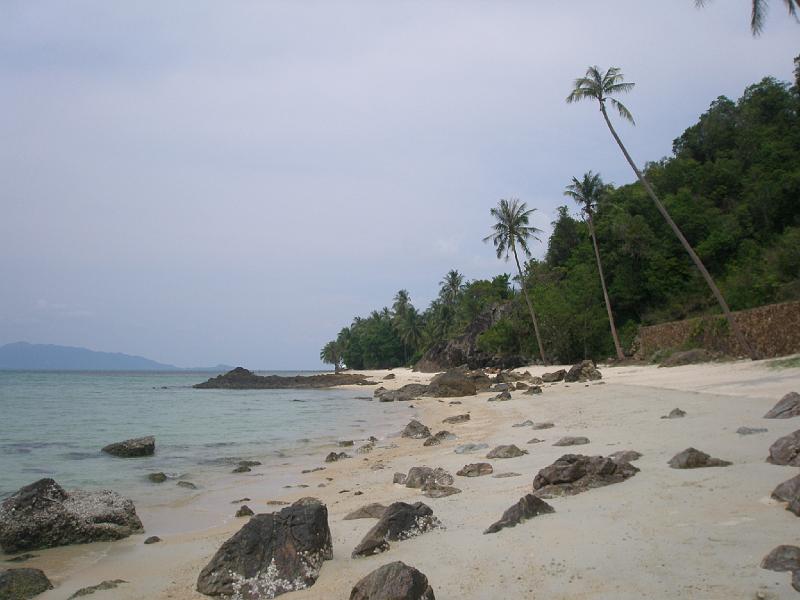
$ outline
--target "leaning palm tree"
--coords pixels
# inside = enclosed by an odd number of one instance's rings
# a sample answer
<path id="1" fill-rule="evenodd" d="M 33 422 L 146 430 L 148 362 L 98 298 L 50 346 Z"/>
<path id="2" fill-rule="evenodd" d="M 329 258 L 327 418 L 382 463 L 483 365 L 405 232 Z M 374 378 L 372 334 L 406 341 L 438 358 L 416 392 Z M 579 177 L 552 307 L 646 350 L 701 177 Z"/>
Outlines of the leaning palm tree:
<path id="1" fill-rule="evenodd" d="M 762 32 L 767 11 L 767 0 L 752 0 L 751 21 L 751 29 L 753 36 L 758 36 Z M 789 14 L 797 19 L 800 8 L 800 0 L 783 0 L 787 7 Z M 695 0 L 696 7 L 703 7 L 709 0 Z"/>
<path id="2" fill-rule="evenodd" d="M 624 354 L 622 350 L 616 328 L 611 305 L 606 285 L 597 241 L 594 228 L 593 213 L 599 199 L 605 192 L 608 186 L 604 184 L 599 174 L 594 174 L 590 171 L 584 175 L 582 180 L 572 177 L 572 183 L 565 188 L 564 195 L 571 197 L 580 205 L 582 210 L 585 215 L 594 249 L 596 261 L 609 320 L 611 332 L 618 360 L 624 359 Z"/>
<path id="3" fill-rule="evenodd" d="M 484 242 L 492 241 L 496 250 L 497 258 L 509 259 L 510 253 L 513 254 L 518 271 L 521 286 L 530 314 L 532 321 L 541 359 L 545 365 L 547 362 L 534 309 L 527 291 L 517 252 L 517 246 L 529 257 L 531 253 L 528 247 L 528 240 L 532 238 L 539 241 L 537 235 L 541 230 L 529 224 L 530 216 L 536 209 L 528 209 L 526 203 L 513 198 L 508 200 L 502 198 L 498 203 L 497 207 L 490 209 L 490 214 L 497 220 L 492 227 L 492 233 L 484 238 Z"/>
<path id="4" fill-rule="evenodd" d="M 342 349 L 337 340 L 327 342 L 320 352 L 320 358 L 323 363 L 334 365 L 335 373 L 338 373 L 341 367 L 342 353 Z"/>
<path id="5" fill-rule="evenodd" d="M 573 90 L 566 99 L 568 104 L 582 100 L 597 101 L 606 124 L 627 161 L 658 210 L 680 241 L 716 298 L 733 333 L 740 345 L 751 358 L 756 358 L 739 327 L 733 318 L 727 303 L 721 292 L 703 263 L 670 215 L 643 174 L 631 157 L 613 126 L 607 113 L 606 102 L 616 109 L 620 116 L 634 124 L 634 120 L 629 110 L 621 103 L 610 96 L 631 91 L 635 84 L 625 81 L 620 69 L 612 66 L 604 74 L 596 65 L 588 68 L 585 76 L 575 80 Z"/>

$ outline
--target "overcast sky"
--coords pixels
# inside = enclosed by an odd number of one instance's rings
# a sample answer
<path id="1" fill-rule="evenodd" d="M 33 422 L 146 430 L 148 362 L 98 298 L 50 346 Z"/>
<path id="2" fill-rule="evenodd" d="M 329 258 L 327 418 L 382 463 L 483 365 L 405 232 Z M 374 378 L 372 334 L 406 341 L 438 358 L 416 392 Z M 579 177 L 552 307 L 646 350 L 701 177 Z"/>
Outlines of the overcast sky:
<path id="1" fill-rule="evenodd" d="M 426 307 L 445 272 L 456 267 L 470 280 L 509 270 L 481 240 L 491 225 L 488 211 L 501 197 L 517 196 L 538 210 L 533 223 L 546 231 L 571 177 L 592 169 L 618 185 L 633 179 L 593 104 L 566 105 L 563 100 L 588 65 L 619 66 L 637 88 L 623 100 L 636 117 L 637 127 L 620 124 L 620 131 L 637 161 L 656 160 L 670 153 L 672 141 L 720 94 L 737 99 L 745 87 L 767 75 L 790 80 L 793 57 L 800 52 L 800 27 L 785 15 L 784 2 L 773 0 L 763 36 L 754 39 L 749 32 L 750 0 L 718 0 L 697 11 L 692 0 L 432 2 L 428 1 L 142 2 L 4 0 L 0 16 L 0 344 L 22 340 L 131 353 L 182 366 L 228 363 L 257 368 L 319 368 L 318 349 L 356 315 L 390 304 L 397 289 L 408 288 L 415 306 Z M 544 254 L 544 243 L 532 245 L 536 256 Z"/>

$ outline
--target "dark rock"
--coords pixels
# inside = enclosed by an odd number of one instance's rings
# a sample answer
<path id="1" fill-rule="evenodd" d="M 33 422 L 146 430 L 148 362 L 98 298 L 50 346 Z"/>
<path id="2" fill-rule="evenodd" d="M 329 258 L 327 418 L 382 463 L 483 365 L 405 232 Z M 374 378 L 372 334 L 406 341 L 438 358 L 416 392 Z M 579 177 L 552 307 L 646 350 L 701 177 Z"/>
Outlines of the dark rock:
<path id="1" fill-rule="evenodd" d="M 470 414 L 459 414 L 461 415 L 456 415 L 448 417 L 443 419 L 442 423 L 449 424 L 455 424 L 465 422 L 470 420 Z"/>
<path id="2" fill-rule="evenodd" d="M 572 366 L 564 377 L 564 382 L 582 382 L 598 380 L 602 378 L 602 375 L 592 360 L 585 360 Z"/>
<path id="3" fill-rule="evenodd" d="M 494 392 L 506 392 L 512 389 L 508 383 L 497 383 L 490 386 L 489 391 Z"/>
<path id="4" fill-rule="evenodd" d="M 775 548 L 762 559 L 760 566 L 764 569 L 781 572 L 784 571 L 794 571 L 800 569 L 800 548 L 796 546 L 786 545 L 780 545 Z"/>
<path id="5" fill-rule="evenodd" d="M 528 494 L 523 497 L 515 504 L 504 512 L 501 518 L 484 531 L 484 534 L 495 533 L 506 527 L 513 527 L 529 519 L 542 514 L 555 513 L 555 509 L 543 500 L 531 494 Z"/>
<path id="6" fill-rule="evenodd" d="M 527 383 L 521 382 L 517 382 L 514 389 L 517 390 L 526 390 L 530 387 Z"/>
<path id="7" fill-rule="evenodd" d="M 416 439 L 424 439 L 431 436 L 431 432 L 429 428 L 416 420 L 412 420 L 405 427 L 401 434 L 402 437 Z"/>
<path id="8" fill-rule="evenodd" d="M 545 441 L 545 440 L 537 438 L 532 438 L 532 439 L 527 441 L 526 443 L 528 444 L 532 444 L 541 443 Z"/>
<path id="9" fill-rule="evenodd" d="M 148 478 L 151 482 L 156 483 L 162 483 L 166 481 L 167 477 L 165 473 L 161 472 L 153 473 L 148 474 Z"/>
<path id="10" fill-rule="evenodd" d="M 303 589 L 314 585 L 324 561 L 332 559 L 333 553 L 327 510 L 324 504 L 313 498 L 304 498 L 278 512 L 255 515 L 235 534 L 224 543 L 200 574 L 197 583 L 197 591 L 207 595 L 219 595 L 252 598 L 272 597 L 291 591 Z"/>
<path id="11" fill-rule="evenodd" d="M 561 447 L 566 446 L 583 445 L 591 443 L 588 438 L 581 436 L 564 436 L 552 445 Z"/>
<path id="12" fill-rule="evenodd" d="M 667 462 L 671 468 L 680 469 L 687 469 L 711 467 L 724 467 L 732 465 L 731 462 L 711 457 L 708 454 L 691 447 L 677 454 Z"/>
<path id="13" fill-rule="evenodd" d="M 239 466 L 250 467 L 259 466 L 263 464 L 259 461 L 255 460 L 242 460 L 237 463 Z"/>
<path id="14" fill-rule="evenodd" d="M 13 557 L 6 560 L 6 562 L 18 563 L 25 562 L 29 560 L 37 557 L 38 555 L 30 553 L 24 553 Z"/>
<path id="15" fill-rule="evenodd" d="M 387 390 L 383 388 L 378 388 L 374 394 L 381 402 L 410 401 L 420 397 L 428 393 L 429 386 L 422 384 L 417 384 L 414 383 L 405 385 L 398 389 L 394 390 Z"/>
<path id="16" fill-rule="evenodd" d="M 748 427 L 742 426 L 744 427 L 739 427 L 736 431 L 737 434 L 742 435 L 749 435 L 768 432 L 768 428 L 754 428 Z"/>
<path id="17" fill-rule="evenodd" d="M 443 430 L 438 432 L 434 435 L 426 439 L 423 445 L 428 446 L 439 445 L 443 441 L 451 440 L 456 438 L 456 436 L 445 430 Z"/>
<path id="18" fill-rule="evenodd" d="M 775 441 L 770 447 L 767 462 L 778 465 L 800 466 L 800 430 L 782 437 Z"/>
<path id="19" fill-rule="evenodd" d="M 102 448 L 102 452 L 118 457 L 127 458 L 149 456 L 153 455 L 155 450 L 155 439 L 152 435 L 140 438 L 136 438 L 110 444 Z"/>
<path id="20" fill-rule="evenodd" d="M 507 478 L 520 476 L 520 474 L 515 472 L 503 472 L 505 473 L 500 473 L 492 475 L 492 478 Z"/>
<path id="21" fill-rule="evenodd" d="M 367 442 L 356 449 L 356 454 L 365 454 L 369 453 L 373 451 L 375 447 L 375 442 Z"/>
<path id="22" fill-rule="evenodd" d="M 686 412 L 679 408 L 675 408 L 667 415 L 660 417 L 663 419 L 669 419 L 682 418 L 686 416 Z"/>
<path id="23" fill-rule="evenodd" d="M 370 503 L 346 515 L 342 520 L 351 520 L 369 518 L 374 518 L 379 519 L 385 511 L 387 507 L 379 503 Z"/>
<path id="24" fill-rule="evenodd" d="M 383 380 L 392 380 L 396 378 L 396 376 L 394 373 L 390 373 L 383 377 Z"/>
<path id="25" fill-rule="evenodd" d="M 54 589 L 44 572 L 38 569 L 26 568 L 14 568 L 0 571 L 0 599 L 5 600 L 26 600 L 34 597 L 47 590 Z"/>
<path id="26" fill-rule="evenodd" d="M 150 544 L 158 543 L 162 541 L 160 537 L 156 536 L 151 536 L 147 538 L 146 538 L 143 543 L 147 545 L 152 545 Z"/>
<path id="27" fill-rule="evenodd" d="M 533 489 L 536 496 L 544 498 L 566 495 L 574 495 L 591 489 L 619 483 L 636 474 L 640 470 L 627 462 L 616 462 L 609 457 L 567 454 L 562 456 L 552 464 L 540 470 L 533 481 Z"/>
<path id="28" fill-rule="evenodd" d="M 321 467 L 317 467 L 309 469 L 305 469 L 301 471 L 301 474 L 307 474 L 316 472 L 321 471 L 326 469 L 325 467 L 319 466 Z M 246 499 L 249 500 L 249 499 L 250 498 Z"/>
<path id="29" fill-rule="evenodd" d="M 660 367 L 672 367 L 709 362 L 716 359 L 716 355 L 704 349 L 694 349 L 686 351 L 676 352 L 660 363 Z"/>
<path id="30" fill-rule="evenodd" d="M 563 381 L 567 373 L 565 369 L 561 369 L 555 372 L 545 373 L 541 376 L 543 383 L 552 383 L 556 382 Z"/>
<path id="31" fill-rule="evenodd" d="M 246 505 L 243 505 L 236 511 L 235 516 L 236 518 L 243 517 L 249 517 L 255 514 L 253 510 Z"/>
<path id="32" fill-rule="evenodd" d="M 464 371 L 454 369 L 438 375 L 432 378 L 428 388 L 428 394 L 437 397 L 458 397 L 475 395 L 477 392 L 477 388 L 472 378 L 466 375 Z"/>
<path id="33" fill-rule="evenodd" d="M 425 575 L 416 569 L 398 561 L 383 566 L 373 571 L 359 581 L 353 588 L 350 595 L 350 600 L 435 600 L 434 593 Z"/>
<path id="34" fill-rule="evenodd" d="M 197 489 L 197 485 L 192 482 L 183 480 L 177 482 L 177 486 L 192 490 L 196 490 Z"/>
<path id="35" fill-rule="evenodd" d="M 0 548 L 9 553 L 73 544 L 117 540 L 142 531 L 142 524 L 131 501 L 112 491 L 106 490 L 91 492 L 78 490 L 66 493 L 53 479 L 42 479 L 19 490 L 0 504 Z"/>
<path id="36" fill-rule="evenodd" d="M 251 472 L 251 468 L 247 466 L 243 465 L 238 466 L 232 470 L 232 473 L 240 473 Z"/>
<path id="37" fill-rule="evenodd" d="M 389 541 L 401 540 L 417 536 L 440 526 L 439 520 L 434 516 L 431 508 L 420 502 L 409 504 L 402 502 L 397 502 L 390 505 L 385 511 L 376 524 L 365 536 L 352 553 L 353 558 L 372 555 L 389 549 Z"/>
<path id="38" fill-rule="evenodd" d="M 508 401 L 512 399 L 511 395 L 508 391 L 504 391 L 499 394 L 493 397 L 488 399 L 489 402 L 498 401 Z"/>
<path id="39" fill-rule="evenodd" d="M 326 456 L 325 461 L 326 463 L 330 463 L 349 458 L 352 458 L 344 452 L 331 452 Z"/>
<path id="40" fill-rule="evenodd" d="M 240 366 L 228 372 L 210 379 L 205 382 L 192 386 L 199 389 L 307 389 L 328 388 L 341 385 L 375 385 L 375 382 L 369 381 L 366 375 L 349 373 L 325 374 L 306 376 L 296 376 L 286 377 L 274 375 L 266 376 L 260 376 Z"/>
<path id="41" fill-rule="evenodd" d="M 525 395 L 532 395 L 541 394 L 542 390 L 540 386 L 538 385 L 532 385 L 528 387 L 529 388 L 522 393 Z"/>
<path id="42" fill-rule="evenodd" d="M 341 447 L 351 447 L 355 444 L 353 440 L 344 440 L 338 442 L 338 446 Z"/>
<path id="43" fill-rule="evenodd" d="M 492 465 L 488 463 L 473 463 L 466 465 L 456 473 L 458 476 L 471 477 L 476 477 L 490 474 L 494 471 Z"/>
<path id="44" fill-rule="evenodd" d="M 396 484 L 405 485 L 406 480 L 407 476 L 405 473 L 400 473 L 396 472 L 393 476 L 393 483 Z"/>
<path id="45" fill-rule="evenodd" d="M 800 415 L 800 394 L 794 392 L 790 392 L 783 397 L 773 408 L 764 415 L 764 418 L 775 419 L 791 418 Z"/>
<path id="46" fill-rule="evenodd" d="M 627 462 L 627 463 L 635 461 L 642 457 L 642 454 L 636 451 L 632 450 L 623 450 L 612 453 L 608 457 L 616 462 Z"/>
<path id="47" fill-rule="evenodd" d="M 492 458 L 499 459 L 518 457 L 528 453 L 528 450 L 519 449 L 516 445 L 510 444 L 512 445 L 501 445 L 496 447 L 489 452 L 486 457 L 492 459 Z"/>
<path id="48" fill-rule="evenodd" d="M 488 444 L 482 443 L 468 443 L 457 446 L 453 451 L 457 454 L 465 454 L 477 452 L 484 449 L 488 448 Z"/>
<path id="49" fill-rule="evenodd" d="M 422 493 L 424 497 L 435 499 L 444 497 L 459 493 L 461 493 L 461 490 L 452 486 L 433 484 L 424 487 Z"/>
<path id="50" fill-rule="evenodd" d="M 119 585 L 127 583 L 127 581 L 120 579 L 113 580 L 108 580 L 104 581 L 99 584 L 92 586 L 81 588 L 68 598 L 68 600 L 94 594 L 95 592 L 108 590 L 117 588 Z"/>
<path id="51" fill-rule="evenodd" d="M 554 424 L 550 422 L 546 422 L 542 423 L 534 423 L 531 427 L 532 429 L 537 430 L 542 430 L 552 428 L 554 427 Z"/>
<path id="52" fill-rule="evenodd" d="M 405 486 L 411 488 L 423 488 L 434 485 L 451 485 L 454 481 L 453 476 L 443 469 L 437 467 L 435 469 L 424 466 L 418 466 L 410 469 L 404 481 Z"/>
<path id="53" fill-rule="evenodd" d="M 800 475 L 796 475 L 790 479 L 783 482 L 776 487 L 770 495 L 775 499 L 786 502 L 791 502 L 800 496 Z"/>

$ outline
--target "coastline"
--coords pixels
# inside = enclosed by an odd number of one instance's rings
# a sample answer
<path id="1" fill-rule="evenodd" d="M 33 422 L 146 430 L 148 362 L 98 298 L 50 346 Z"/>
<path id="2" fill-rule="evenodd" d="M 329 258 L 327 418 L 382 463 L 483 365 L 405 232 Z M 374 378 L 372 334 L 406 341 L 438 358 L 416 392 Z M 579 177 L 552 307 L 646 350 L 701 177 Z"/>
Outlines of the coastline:
<path id="1" fill-rule="evenodd" d="M 787 392 L 800 389 L 800 369 L 771 370 L 762 362 L 741 361 L 660 369 L 653 367 L 601 367 L 603 382 L 544 385 L 542 395 L 527 396 L 515 391 L 511 402 L 487 402 L 491 391 L 460 399 L 461 405 L 449 405 L 452 399 L 422 398 L 409 403 L 407 421 L 415 417 L 436 432 L 446 428 L 459 438 L 426 448 L 419 439 L 381 438 L 374 452 L 345 460 L 325 465 L 325 453 L 308 458 L 307 467 L 324 465 L 326 470 L 301 475 L 302 465 L 291 459 L 262 476 L 230 476 L 227 483 L 165 507 L 136 506 L 148 533 L 121 541 L 36 551 L 39 557 L 15 566 L 43 568 L 57 588 L 38 597 L 45 600 L 66 598 L 79 588 L 118 578 L 131 582 L 116 589 L 95 594 L 93 598 L 207 598 L 194 591 L 197 575 L 219 546 L 246 521 L 232 517 L 237 505 L 230 501 L 246 496 L 254 512 L 279 510 L 270 500 L 290 502 L 305 496 L 317 496 L 327 505 L 334 550 L 334 560 L 325 563 L 316 585 L 284 597 L 301 599 L 346 597 L 357 580 L 380 565 L 399 559 L 425 572 L 438 598 L 495 598 L 498 588 L 507 596 L 562 598 L 715 598 L 793 595 L 787 574 L 759 569 L 759 560 L 775 546 L 795 541 L 790 532 L 796 518 L 768 496 L 776 485 L 796 474 L 796 469 L 766 464 L 767 449 L 774 440 L 798 428 L 793 419 L 765 420 L 761 417 Z M 530 489 L 533 475 L 565 453 L 607 454 L 624 449 L 638 450 L 644 456 L 634 464 L 642 471 L 625 482 L 574 496 L 549 500 L 556 512 L 488 536 L 482 531 Z M 350 553 L 374 520 L 343 521 L 345 514 L 367 503 L 400 501 L 428 503 L 446 527 L 392 545 L 390 551 L 368 558 L 350 559 Z M 392 475 L 418 465 L 441 467 L 453 474 L 466 463 L 484 461 L 485 452 L 458 455 L 452 449 L 467 442 L 517 445 L 530 453 L 514 459 L 490 460 L 496 473 L 515 471 L 518 477 L 454 477 L 461 493 L 441 499 L 425 499 L 418 490 L 392 484 Z M 673 455 L 691 445 L 735 464 L 721 469 L 672 470 L 665 464 Z M 428 381 L 432 375 L 394 369 L 395 380 L 380 382 L 389 389 Z M 591 444 L 574 448 L 552 447 L 554 441 L 565 435 L 587 435 Z M 171 520 L 182 511 L 206 520 L 201 528 L 183 527 Z M 528 419 L 556 423 L 552 429 L 537 431 L 512 425 Z M 768 427 L 768 432 L 744 437 L 734 433 L 739 426 Z M 469 411 L 469 422 L 443 426 L 444 417 Z M 688 412 L 684 419 L 659 419 L 677 406 Z M 159 535 L 164 541 L 147 547 L 141 543 L 148 535 Z M 286 480 L 308 488 L 278 488 L 271 484 Z M 388 371 L 361 371 L 380 381 Z M 522 368 L 535 375 L 557 368 Z M 543 439 L 542 443 L 526 444 L 531 437 Z"/>

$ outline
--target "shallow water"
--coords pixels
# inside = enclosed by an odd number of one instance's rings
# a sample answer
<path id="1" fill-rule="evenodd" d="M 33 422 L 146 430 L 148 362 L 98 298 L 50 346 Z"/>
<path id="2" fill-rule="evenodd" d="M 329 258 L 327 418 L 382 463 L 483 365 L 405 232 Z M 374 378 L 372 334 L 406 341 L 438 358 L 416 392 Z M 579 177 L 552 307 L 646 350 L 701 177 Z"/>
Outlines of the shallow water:
<path id="1" fill-rule="evenodd" d="M 198 390 L 191 387 L 213 375 L 206 373 L 142 373 L 22 372 L 0 371 L 0 498 L 8 496 L 22 486 L 44 477 L 51 477 L 67 488 L 109 488 L 140 499 L 155 487 L 146 480 L 147 473 L 162 471 L 174 478 L 186 478 L 201 484 L 231 471 L 239 459 L 253 459 L 268 463 L 324 453 L 322 447 L 340 439 L 361 439 L 394 431 L 408 411 L 406 404 L 367 402 L 356 398 L 372 395 L 373 386 L 355 390 Z M 103 454 L 99 449 L 112 442 L 146 435 L 156 436 L 156 454 L 150 458 L 122 459 Z M 169 495 L 181 493 L 182 488 L 158 486 L 160 497 L 170 488 Z"/>

